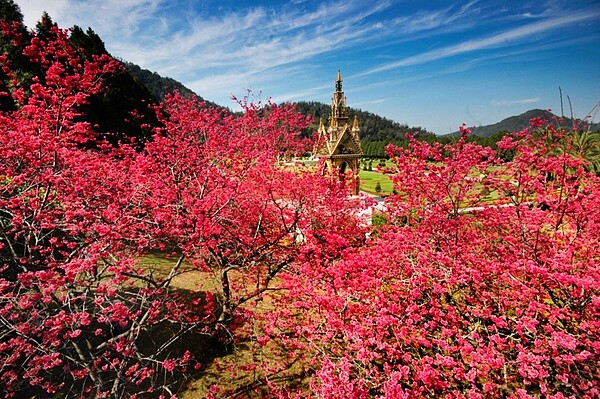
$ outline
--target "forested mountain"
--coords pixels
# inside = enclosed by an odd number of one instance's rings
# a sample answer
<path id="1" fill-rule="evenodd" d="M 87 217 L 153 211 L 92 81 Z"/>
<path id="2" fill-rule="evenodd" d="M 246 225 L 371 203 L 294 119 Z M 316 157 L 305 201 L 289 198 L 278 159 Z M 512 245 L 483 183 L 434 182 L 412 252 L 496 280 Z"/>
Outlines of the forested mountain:
<path id="1" fill-rule="evenodd" d="M 112 75 L 105 80 L 106 90 L 100 94 L 90 96 L 88 104 L 79 107 L 79 111 L 85 116 L 85 121 L 89 123 L 110 142 L 115 144 L 121 141 L 134 141 L 141 143 L 148 139 L 149 133 L 142 128 L 143 124 L 156 125 L 157 121 L 154 111 L 149 107 L 157 101 L 147 88 L 124 69 L 121 73 Z M 12 39 L 0 34 L 0 44 L 3 54 L 7 56 L 6 61 L 15 75 L 19 86 L 28 91 L 35 78 L 44 84 L 45 76 L 39 66 L 29 61 L 22 53 L 31 40 L 31 35 L 23 23 L 23 17 L 18 6 L 13 1 L 0 1 L 0 9 L 3 20 L 19 25 L 20 42 L 15 45 Z M 101 38 L 90 27 L 84 32 L 79 26 L 73 26 L 68 39 L 76 49 L 82 59 L 90 59 L 94 56 L 109 55 Z M 35 32 L 39 38 L 53 38 L 56 34 L 57 25 L 48 14 L 44 12 L 35 28 Z M 10 110 L 17 106 L 10 98 L 5 96 L 0 99 L 0 110 Z M 5 77 L 0 70 L 1 81 L 7 81 Z M 3 89 L 14 90 L 14 86 Z"/>
<path id="2" fill-rule="evenodd" d="M 181 83 L 171 78 L 163 77 L 157 73 L 140 67 L 136 64 L 126 61 L 122 61 L 128 72 L 135 78 L 145 85 L 155 98 L 160 101 L 164 99 L 165 95 L 176 90 L 185 97 L 196 95 L 194 92 L 186 87 Z"/>
<path id="3" fill-rule="evenodd" d="M 497 123 L 489 125 L 474 127 L 470 127 L 472 135 L 483 137 L 490 137 L 499 133 L 510 132 L 518 132 L 530 126 L 531 119 L 536 118 L 542 118 L 554 123 L 560 123 L 560 125 L 568 128 L 573 126 L 577 126 L 584 129 L 588 127 L 588 124 L 578 119 L 565 118 L 561 118 L 547 110 L 533 109 L 519 115 L 509 117 Z M 596 123 L 589 126 L 591 131 L 596 131 L 600 129 L 600 124 Z M 459 131 L 448 134 L 448 136 L 461 136 Z"/>
<path id="4" fill-rule="evenodd" d="M 421 138 L 434 135 L 434 134 L 420 127 L 410 127 L 407 125 L 399 123 L 373 113 L 350 107 L 348 107 L 349 120 L 353 121 L 355 114 L 358 118 L 359 124 L 361 130 L 360 135 L 361 139 L 367 141 L 401 141 L 405 140 L 406 132 Z M 302 101 L 297 103 L 298 111 L 305 115 L 309 115 L 313 117 L 313 123 L 311 126 L 315 131 L 318 127 L 320 118 L 327 125 L 330 109 L 330 105 L 318 102 L 306 102 Z"/>
<path id="5" fill-rule="evenodd" d="M 385 146 L 391 143 L 398 145 L 405 145 L 407 141 L 406 134 L 408 133 L 421 140 L 435 140 L 435 134 L 420 127 L 410 127 L 380 116 L 370 112 L 348 107 L 349 120 L 352 121 L 356 115 L 358 119 L 360 130 L 360 134 L 363 150 L 366 156 L 381 157 L 385 155 Z M 330 108 L 328 104 L 317 102 L 306 102 L 302 101 L 297 103 L 297 110 L 303 114 L 312 116 L 313 122 L 309 129 L 311 133 L 317 130 L 321 119 L 325 125 L 327 125 Z"/>
<path id="6" fill-rule="evenodd" d="M 157 101 L 162 101 L 167 93 L 171 93 L 177 91 L 185 97 L 196 96 L 201 100 L 206 102 L 207 105 L 213 107 L 221 107 L 221 106 L 213 102 L 204 99 L 196 93 L 178 81 L 169 77 L 164 77 L 155 72 L 142 68 L 136 64 L 126 61 L 122 61 L 126 69 L 131 75 L 145 86 L 150 91 Z"/>
<path id="7" fill-rule="evenodd" d="M 155 115 L 149 106 L 163 100 L 166 93 L 176 90 L 185 96 L 198 95 L 181 83 L 169 77 L 165 77 L 127 61 L 121 61 L 125 67 L 122 73 L 110 77 L 107 81 L 107 89 L 103 94 L 91 97 L 89 104 L 80 109 L 87 115 L 88 120 L 113 143 L 133 137 L 143 144 L 149 133 L 140 128 L 145 124 L 155 125 Z M 357 116 L 359 121 L 360 135 L 365 156 L 378 157 L 385 156 L 385 146 L 391 143 L 403 146 L 407 144 L 406 133 L 413 134 L 418 140 L 448 142 L 459 136 L 459 131 L 440 137 L 420 127 L 410 127 L 372 113 L 349 107 L 348 112 L 351 121 Z M 15 47 L 0 34 L 0 48 L 23 87 L 29 87 L 34 77 L 41 78 L 41 71 L 23 55 L 23 48 L 30 39 L 30 34 L 23 24 L 23 17 L 18 7 L 12 0 L 0 0 L 0 17 L 8 21 L 19 25 L 22 38 L 22 47 Z M 492 145 L 506 132 L 519 131 L 529 126 L 530 120 L 536 116 L 555 121 L 556 116 L 548 111 L 535 109 L 517 116 L 509 117 L 495 124 L 471 128 L 474 140 L 486 145 Z M 75 25 L 70 32 L 70 40 L 79 50 L 83 58 L 89 59 L 94 55 L 109 54 L 101 38 L 90 27 L 86 31 Z M 315 132 L 321 119 L 327 125 L 330 105 L 313 101 L 302 101 L 297 103 L 297 108 L 300 113 L 312 116 L 313 124 L 302 133 L 307 136 Z M 52 30 L 56 25 L 48 14 L 44 13 L 35 28 L 36 33 L 42 37 L 52 35 Z M 0 96 L 0 110 L 9 110 L 16 106 L 5 96 Z M 600 130 L 600 124 L 593 124 L 590 130 L 595 131 Z M 570 119 L 565 119 L 562 125 L 569 126 L 573 124 Z M 206 101 L 209 106 L 220 107 L 217 103 Z M 4 81 L 3 73 L 0 69 L 0 78 Z"/>

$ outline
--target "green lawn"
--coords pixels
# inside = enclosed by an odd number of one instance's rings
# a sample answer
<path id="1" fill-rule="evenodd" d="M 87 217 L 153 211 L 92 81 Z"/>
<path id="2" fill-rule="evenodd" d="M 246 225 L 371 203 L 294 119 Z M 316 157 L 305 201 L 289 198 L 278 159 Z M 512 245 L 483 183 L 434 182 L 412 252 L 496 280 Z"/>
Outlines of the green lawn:
<path id="1" fill-rule="evenodd" d="M 393 187 L 392 183 L 388 175 L 387 175 L 373 171 L 367 171 L 361 170 L 359 175 L 360 177 L 360 190 L 372 194 L 378 194 L 375 189 L 378 182 L 380 183 L 381 187 L 381 195 L 388 195 L 392 193 Z"/>
<path id="2" fill-rule="evenodd" d="M 390 195 L 393 190 L 393 185 L 390 179 L 390 175 L 388 175 L 374 171 L 366 171 L 361 168 L 360 173 L 360 190 L 375 195 L 379 194 L 374 190 L 379 181 L 381 188 L 379 195 Z M 484 192 L 482 185 L 477 182 L 473 183 L 472 194 L 481 193 L 481 202 L 493 203 L 497 201 L 499 196 L 498 191 Z M 386 163 L 386 167 L 390 167 L 392 162 L 388 161 Z M 373 169 L 378 162 L 374 162 Z"/>

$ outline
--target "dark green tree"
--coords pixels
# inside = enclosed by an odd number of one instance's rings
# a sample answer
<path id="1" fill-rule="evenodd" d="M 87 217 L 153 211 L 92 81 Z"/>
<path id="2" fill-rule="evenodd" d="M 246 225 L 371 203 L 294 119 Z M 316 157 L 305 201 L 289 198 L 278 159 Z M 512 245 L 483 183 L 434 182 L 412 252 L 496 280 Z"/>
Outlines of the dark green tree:
<path id="1" fill-rule="evenodd" d="M 47 39 L 52 37 L 52 28 L 58 28 L 58 26 L 52 19 L 48 13 L 44 11 L 40 19 L 36 24 L 35 31 L 38 38 L 43 39 Z"/>
<path id="2" fill-rule="evenodd" d="M 382 192 L 382 188 L 380 182 L 378 181 L 375 186 L 375 190 L 377 194 L 380 194 Z"/>
<path id="3" fill-rule="evenodd" d="M 0 54 L 6 56 L 6 60 L 18 81 L 30 81 L 33 74 L 34 67 L 27 58 L 23 56 L 24 43 L 29 43 L 30 35 L 23 22 L 23 16 L 19 7 L 13 0 L 0 0 L 0 22 L 17 26 L 17 30 L 21 38 L 19 44 L 14 43 L 14 39 L 6 36 L 0 31 Z M 0 96 L 0 111 L 14 109 L 16 105 L 10 96 Z M 10 82 L 5 73 L 0 69 L 0 92 L 13 89 L 2 85 L 6 82 Z"/>

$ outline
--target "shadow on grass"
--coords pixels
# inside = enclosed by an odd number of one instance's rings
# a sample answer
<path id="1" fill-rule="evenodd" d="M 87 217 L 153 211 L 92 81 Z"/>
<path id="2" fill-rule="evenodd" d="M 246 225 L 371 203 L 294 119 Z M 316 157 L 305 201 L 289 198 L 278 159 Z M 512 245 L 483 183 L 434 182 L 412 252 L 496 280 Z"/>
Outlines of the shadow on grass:
<path id="1" fill-rule="evenodd" d="M 64 366 L 50 368 L 45 371 L 46 379 L 63 386 L 55 393 L 49 393 L 39 387 L 31 385 L 28 379 L 23 378 L 12 390 L 16 398 L 70 398 L 93 397 L 98 390 L 114 392 L 108 398 L 130 397 L 137 392 L 137 398 L 158 398 L 169 393 L 177 393 L 187 388 L 190 381 L 200 378 L 205 369 L 217 358 L 227 355 L 232 350 L 232 335 L 229 330 L 232 326 L 224 326 L 217 323 L 217 316 L 221 311 L 218 298 L 207 291 L 195 291 L 183 289 L 173 289 L 162 298 L 166 307 L 160 310 L 162 316 L 157 322 L 143 324 L 135 336 L 133 344 L 127 342 L 121 350 L 117 341 L 110 345 L 106 344 L 122 335 L 126 342 L 128 331 L 133 332 L 131 322 L 126 325 L 98 321 L 97 317 L 102 315 L 101 309 L 95 309 L 92 298 L 86 299 L 86 307 L 94 312 L 96 319 L 83 328 L 79 337 L 65 340 L 60 348 L 56 348 Z M 99 379 L 91 381 L 89 377 L 77 379 L 67 370 L 81 368 L 80 361 L 72 365 L 70 359 L 84 359 L 87 367 L 93 368 Z M 119 300 L 133 307 L 139 306 L 139 288 L 131 287 L 119 292 Z M 154 370 L 148 379 L 135 383 L 135 373 L 126 376 L 136 363 Z M 190 360 L 168 372 L 161 363 L 168 359 L 181 359 L 187 356 Z M 179 304 L 185 309 L 183 315 L 168 311 Z M 117 367 L 106 367 L 112 359 L 118 359 Z M 135 353 L 127 353 L 127 348 L 136 348 Z M 23 367 L 26 359 L 21 358 Z M 114 389 L 116 380 L 119 388 Z M 147 301 L 149 307 L 153 301 Z M 190 320 L 187 315 L 194 316 Z"/>
<path id="2" fill-rule="evenodd" d="M 189 399 L 204 398 L 209 392 L 213 392 L 217 398 L 241 399 L 246 398 L 267 398 L 274 397 L 277 392 L 301 392 L 305 393 L 310 391 L 309 379 L 313 372 L 312 368 L 306 368 L 306 359 L 298 358 L 291 359 L 285 354 L 281 353 L 277 355 L 265 354 L 263 349 L 257 349 L 256 343 L 251 341 L 243 341 L 237 343 L 234 350 L 221 358 L 217 359 L 201 373 L 197 377 L 181 394 L 180 399 Z"/>
<path id="3" fill-rule="evenodd" d="M 205 291 L 197 291 L 178 288 L 170 290 L 169 297 L 174 304 L 185 304 L 187 312 L 201 320 L 194 322 L 184 322 L 175 320 L 167 314 L 164 318 L 143 331 L 141 331 L 136 340 L 136 346 L 141 356 L 151 356 L 157 361 L 163 361 L 169 359 L 181 359 L 185 357 L 190 359 L 187 366 L 177 368 L 170 373 L 165 372 L 160 378 L 163 384 L 168 385 L 173 393 L 178 393 L 186 389 L 191 381 L 201 378 L 207 367 L 216 359 L 231 353 L 233 346 L 231 329 L 235 328 L 234 324 L 225 326 L 216 321 L 221 311 L 220 301 L 212 293 Z M 159 398 L 159 393 L 138 395 L 138 398 Z M 131 386 L 131 393 L 140 388 Z"/>

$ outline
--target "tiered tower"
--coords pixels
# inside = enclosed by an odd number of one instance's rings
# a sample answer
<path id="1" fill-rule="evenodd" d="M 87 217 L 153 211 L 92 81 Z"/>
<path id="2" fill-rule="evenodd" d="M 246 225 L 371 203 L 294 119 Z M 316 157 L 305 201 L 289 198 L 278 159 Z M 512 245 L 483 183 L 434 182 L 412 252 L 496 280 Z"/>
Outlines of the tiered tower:
<path id="1" fill-rule="evenodd" d="M 363 154 L 359 134 L 360 130 L 358 124 L 358 118 L 355 116 L 351 127 L 348 122 L 348 116 L 346 102 L 346 98 L 343 91 L 341 72 L 338 71 L 334 93 L 332 99 L 331 108 L 329 118 L 329 125 L 326 129 L 322 119 L 318 130 L 321 146 L 316 152 L 317 157 L 325 158 L 326 162 L 326 166 L 329 172 L 338 171 L 342 179 L 348 171 L 352 171 L 356 177 L 356 185 L 353 191 L 355 195 L 359 192 L 359 160 Z"/>

